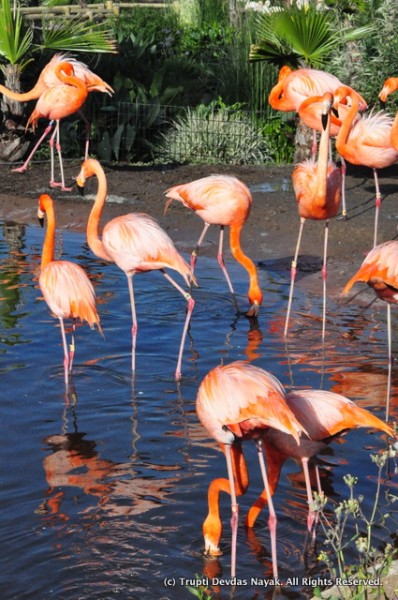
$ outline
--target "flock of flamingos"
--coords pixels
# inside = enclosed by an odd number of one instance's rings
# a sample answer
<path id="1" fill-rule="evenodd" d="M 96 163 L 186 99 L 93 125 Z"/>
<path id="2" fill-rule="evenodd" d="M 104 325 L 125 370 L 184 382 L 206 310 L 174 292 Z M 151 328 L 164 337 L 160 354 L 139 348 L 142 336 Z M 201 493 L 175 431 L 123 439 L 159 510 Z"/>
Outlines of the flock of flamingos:
<path id="1" fill-rule="evenodd" d="M 307 526 L 313 536 L 318 517 L 312 509 L 313 499 L 307 463 L 338 434 L 357 427 L 368 427 L 382 431 L 396 441 L 395 431 L 389 425 L 343 396 L 323 390 L 304 390 L 287 392 L 272 374 L 256 366 L 237 361 L 213 368 L 203 379 L 197 392 L 197 415 L 207 431 L 221 446 L 226 458 L 228 478 L 218 478 L 211 482 L 208 493 L 209 513 L 203 525 L 206 554 L 219 555 L 222 526 L 219 510 L 219 496 L 222 491 L 230 494 L 232 539 L 231 576 L 235 578 L 238 517 L 237 496 L 244 494 L 248 486 L 248 473 L 242 449 L 242 441 L 254 439 L 265 489 L 247 514 L 246 525 L 252 528 L 263 507 L 268 503 L 273 575 L 278 578 L 276 543 L 277 519 L 272 500 L 284 461 L 290 457 L 302 462 L 305 477 L 309 508 Z M 391 336 L 390 305 L 398 302 L 398 242 L 391 241 L 377 246 L 377 225 L 381 199 L 377 170 L 398 162 L 398 113 L 395 119 L 383 111 L 366 113 L 367 103 L 356 91 L 328 73 L 318 70 L 283 67 L 269 97 L 270 105 L 277 110 L 297 112 L 303 121 L 314 130 L 312 157 L 295 167 L 292 176 L 300 219 L 300 229 L 291 270 L 291 282 L 285 329 L 287 336 L 302 230 L 307 218 L 325 222 L 323 273 L 323 337 L 325 333 L 327 241 L 329 219 L 346 210 L 344 191 L 345 161 L 373 168 L 376 193 L 374 246 L 357 272 L 343 289 L 345 294 L 356 281 L 366 282 L 388 306 L 389 360 L 391 364 Z M 132 317 L 132 373 L 135 369 L 137 323 L 132 276 L 138 273 L 157 269 L 186 299 L 186 312 L 175 374 L 176 381 L 181 378 L 184 342 L 194 308 L 195 265 L 200 246 L 210 225 L 221 226 L 218 257 L 238 312 L 239 308 L 223 258 L 223 230 L 229 225 L 230 246 L 233 257 L 246 269 L 249 279 L 247 316 L 258 315 L 262 299 L 255 263 L 243 252 L 240 243 L 241 232 L 250 213 L 252 198 L 248 187 L 234 176 L 214 175 L 170 188 L 165 193 L 168 204 L 177 200 L 200 216 L 206 224 L 188 264 L 178 252 L 172 241 L 151 216 L 141 213 L 131 213 L 113 219 L 99 232 L 102 211 L 107 197 L 107 181 L 101 163 L 88 157 L 88 135 L 85 158 L 75 180 L 81 189 L 89 178 L 96 177 L 98 184 L 97 193 L 87 224 L 87 243 L 95 255 L 118 266 L 127 277 Z M 49 125 L 26 161 L 17 171 L 24 171 L 37 148 L 51 131 L 51 186 L 66 190 L 63 170 L 59 129 L 59 120 L 81 109 L 90 91 L 112 93 L 112 88 L 80 62 L 65 55 L 56 55 L 44 69 L 31 92 L 17 94 L 0 85 L 0 93 L 21 101 L 39 99 L 27 125 L 35 126 L 40 118 L 49 119 Z M 43 193 L 38 200 L 38 217 L 47 219 L 39 282 L 42 293 L 51 311 L 60 320 L 64 357 L 64 379 L 68 389 L 74 354 L 74 343 L 67 344 L 64 319 L 79 319 L 101 329 L 93 287 L 85 271 L 74 262 L 54 260 L 56 225 L 53 199 Z M 398 78 L 389 78 L 379 96 L 383 102 L 398 86 Z M 330 140 L 333 136 L 343 167 L 337 167 L 332 161 Z M 54 180 L 54 147 L 58 153 L 61 177 L 59 183 Z M 179 285 L 165 269 L 177 271 L 183 278 L 186 288 Z M 317 471 L 318 493 L 322 492 Z M 320 135 L 318 150 L 317 131 Z"/>

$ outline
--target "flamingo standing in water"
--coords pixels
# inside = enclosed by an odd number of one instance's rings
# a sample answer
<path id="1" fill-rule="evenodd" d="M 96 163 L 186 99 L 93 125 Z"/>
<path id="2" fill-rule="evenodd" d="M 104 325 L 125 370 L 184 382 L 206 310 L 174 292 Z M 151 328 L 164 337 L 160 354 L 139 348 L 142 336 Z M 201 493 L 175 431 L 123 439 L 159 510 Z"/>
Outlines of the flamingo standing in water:
<path id="1" fill-rule="evenodd" d="M 83 82 L 87 89 L 88 93 L 95 91 L 111 94 L 113 93 L 112 87 L 89 69 L 84 63 L 73 58 L 66 54 L 56 54 L 43 69 L 36 83 L 32 89 L 27 92 L 22 93 L 13 91 L 0 84 L 0 93 L 15 101 L 22 102 L 27 102 L 34 99 L 38 99 L 46 92 L 50 89 L 62 84 L 57 74 L 58 65 L 66 62 L 72 65 L 75 76 Z M 24 172 L 38 148 L 50 132 L 57 120 L 52 119 L 42 135 L 30 153 L 24 164 L 20 167 L 13 169 L 14 172 Z M 87 133 L 85 151 L 85 158 L 88 158 L 89 138 L 90 125 L 79 109 L 79 111 L 85 123 Z M 54 138 L 50 138 L 50 145 L 53 162 L 54 142 Z M 56 149 L 60 152 L 60 147 Z"/>
<path id="2" fill-rule="evenodd" d="M 367 255 L 359 269 L 348 282 L 342 291 L 342 295 L 347 294 L 353 285 L 357 282 L 365 282 L 372 288 L 378 297 L 386 302 L 387 310 L 387 328 L 388 350 L 388 383 L 386 409 L 386 419 L 388 419 L 391 387 L 392 355 L 391 313 L 391 304 L 398 304 L 398 241 L 392 240 L 379 245 L 373 248 Z"/>
<path id="3" fill-rule="evenodd" d="M 99 224 L 107 195 L 107 183 L 105 173 L 99 162 L 94 159 L 87 159 L 82 164 L 80 172 L 76 180 L 78 186 L 83 189 L 87 179 L 96 175 L 98 182 L 98 189 L 96 199 L 89 217 L 87 227 L 87 242 L 95 255 L 107 261 L 114 262 L 127 276 L 132 316 L 132 370 L 134 375 L 135 371 L 136 337 L 138 330 L 133 287 L 133 276 L 137 273 L 159 270 L 164 276 L 183 296 L 187 303 L 187 311 L 181 340 L 175 377 L 178 381 L 181 377 L 181 367 L 184 344 L 195 302 L 191 295 L 182 288 L 164 269 L 169 268 L 178 271 L 188 285 L 196 284 L 196 280 L 190 267 L 178 252 L 170 238 L 151 216 L 141 213 L 131 213 L 113 219 L 106 224 L 103 230 L 102 239 L 99 238 Z"/>
<path id="4" fill-rule="evenodd" d="M 266 428 L 260 433 L 266 457 L 269 492 L 265 489 L 257 499 L 247 513 L 245 522 L 247 527 L 253 528 L 259 515 L 275 492 L 278 485 L 283 465 L 287 459 L 292 458 L 302 463 L 306 486 L 308 508 L 307 528 L 311 533 L 316 517 L 312 510 L 313 498 L 309 470 L 309 461 L 341 435 L 351 429 L 366 427 L 383 431 L 396 440 L 396 436 L 392 428 L 368 411 L 363 409 L 347 398 L 336 393 L 320 390 L 300 390 L 287 393 L 285 397 L 288 406 L 308 434 L 302 433 L 299 442 L 290 434 L 273 427 Z M 220 516 L 219 504 L 221 492 L 231 494 L 230 479 L 218 478 L 210 483 L 208 493 L 208 514 L 203 525 L 206 551 L 213 556 L 221 555 L 219 547 L 222 534 L 222 522 Z M 239 442 L 231 446 L 231 460 L 236 496 L 244 494 L 248 490 L 249 480 L 247 465 Z M 317 464 L 315 469 L 318 493 L 323 494 Z"/>
<path id="5" fill-rule="evenodd" d="M 252 203 L 252 197 L 250 191 L 246 185 L 235 177 L 226 175 L 212 175 L 188 183 L 174 186 L 168 189 L 165 193 L 168 199 L 165 209 L 166 210 L 173 200 L 179 201 L 199 215 L 205 223 L 202 233 L 191 256 L 191 268 L 194 270 L 198 253 L 207 231 L 211 224 L 220 226 L 218 261 L 223 272 L 237 309 L 239 311 L 235 293 L 223 257 L 223 242 L 224 230 L 225 226 L 230 226 L 230 246 L 233 257 L 247 270 L 249 277 L 249 283 L 248 298 L 250 305 L 247 316 L 257 316 L 263 296 L 259 285 L 257 270 L 253 262 L 242 250 L 240 242 L 243 227 L 249 216 Z"/>
<path id="6" fill-rule="evenodd" d="M 39 198 L 38 205 L 38 217 L 42 226 L 44 221 L 44 215 L 47 214 L 47 229 L 43 247 L 39 283 L 40 288 L 46 302 L 52 312 L 60 321 L 64 355 L 64 376 L 66 388 L 69 383 L 69 373 L 71 372 L 74 354 L 74 339 L 68 352 L 64 323 L 64 319 L 79 319 L 88 323 L 92 329 L 96 324 L 101 332 L 99 317 L 96 308 L 95 291 L 85 271 L 78 265 L 69 261 L 54 261 L 55 233 L 55 214 L 52 197 L 43 193 Z"/>
<path id="7" fill-rule="evenodd" d="M 322 98 L 322 119 L 323 127 L 319 147 L 318 161 L 309 159 L 299 164 L 292 173 L 293 185 L 298 204 L 298 209 L 300 217 L 300 228 L 294 257 L 291 267 L 291 278 L 289 298 L 284 333 L 286 337 L 288 329 L 297 267 L 297 262 L 303 229 L 306 219 L 325 220 L 324 250 L 322 271 L 323 283 L 323 315 L 322 338 L 325 338 L 326 316 L 326 292 L 328 231 L 329 219 L 336 216 L 339 210 L 341 197 L 341 185 L 342 179 L 341 170 L 334 165 L 329 159 L 329 136 L 331 120 L 330 116 L 333 100 L 332 94 L 326 93 Z"/>
<path id="8" fill-rule="evenodd" d="M 373 171 L 376 194 L 375 207 L 374 240 L 373 245 L 376 246 L 379 214 L 381 199 L 377 170 L 391 165 L 398 160 L 398 150 L 393 148 L 390 141 L 393 122 L 392 116 L 383 111 L 368 114 L 358 118 L 359 105 L 358 99 L 349 87 L 341 86 L 334 92 L 334 105 L 336 106 L 349 98 L 351 105 L 344 119 L 336 140 L 336 148 L 339 154 L 351 164 L 370 167 Z"/>
<path id="9" fill-rule="evenodd" d="M 364 427 L 379 430 L 396 439 L 395 433 L 391 427 L 374 415 L 343 396 L 329 391 L 308 389 L 289 392 L 286 396 L 287 404 L 306 431 L 308 435 L 302 434 L 299 445 L 292 436 L 272 428 L 264 431 L 262 438 L 267 461 L 270 487 L 271 494 L 275 492 L 284 462 L 289 458 L 301 461 L 305 479 L 307 496 L 309 509 L 307 523 L 308 531 L 311 532 L 315 519 L 312 509 L 313 498 L 308 465 L 311 458 L 316 456 L 320 452 L 330 443 L 348 430 Z M 247 527 L 253 527 L 258 516 L 269 499 L 265 489 L 247 513 L 246 523 Z M 318 493 L 322 493 L 318 468 L 316 465 L 315 469 Z"/>
<path id="10" fill-rule="evenodd" d="M 56 187 L 60 186 L 63 191 L 69 191 L 73 188 L 66 188 L 65 184 L 61 150 L 59 128 L 61 119 L 74 113 L 83 105 L 88 95 L 88 91 L 85 83 L 74 75 L 72 63 L 60 62 L 55 69 L 56 74 L 60 81 L 60 85 L 50 88 L 40 96 L 35 108 L 28 120 L 26 127 L 27 129 L 31 123 L 34 130 L 39 119 L 44 118 L 56 121 L 55 129 L 50 139 L 51 148 L 54 143 L 54 137 L 59 158 L 61 175 L 61 182 L 57 184 L 54 180 L 54 159 L 53 150 L 51 153 L 51 172 L 50 187 Z"/>
<path id="11" fill-rule="evenodd" d="M 385 105 L 388 96 L 392 93 L 398 89 L 398 77 L 391 77 L 386 79 L 383 85 L 383 87 L 379 94 L 379 98 L 381 102 Z M 394 120 L 391 132 L 390 141 L 392 146 L 398 151 L 398 110 L 394 119 Z"/>
<path id="12" fill-rule="evenodd" d="M 231 577 L 235 577 L 236 565 L 236 549 L 238 518 L 237 494 L 244 493 L 247 483 L 244 475 L 236 491 L 234 474 L 240 472 L 241 459 L 239 451 L 232 450 L 235 444 L 248 439 L 255 439 L 263 481 L 269 500 L 269 519 L 268 524 L 270 532 L 273 570 L 274 578 L 278 577 L 276 550 L 276 526 L 277 520 L 271 497 L 263 454 L 262 433 L 269 427 L 283 431 L 300 443 L 300 435 L 306 433 L 304 428 L 287 405 L 284 388 L 274 376 L 259 368 L 241 361 L 237 361 L 230 364 L 216 367 L 207 374 L 200 385 L 197 396 L 196 408 L 199 419 L 208 432 L 221 446 L 225 453 L 228 475 L 228 486 L 223 489 L 231 494 L 231 522 L 232 532 Z M 213 522 L 211 515 L 205 520 L 204 529 L 206 552 L 212 555 L 220 554 L 218 547 L 218 539 L 214 544 L 214 539 L 221 530 L 214 531 L 212 527 Z M 209 497 L 217 497 L 217 486 L 210 484 Z"/>

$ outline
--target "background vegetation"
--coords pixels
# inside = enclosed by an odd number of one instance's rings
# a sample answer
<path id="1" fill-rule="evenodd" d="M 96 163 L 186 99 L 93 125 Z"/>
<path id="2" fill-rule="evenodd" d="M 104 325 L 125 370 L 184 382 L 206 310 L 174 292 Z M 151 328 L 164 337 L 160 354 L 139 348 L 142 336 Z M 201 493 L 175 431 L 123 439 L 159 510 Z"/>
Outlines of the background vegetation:
<path id="1" fill-rule="evenodd" d="M 113 34 L 117 53 L 82 53 L 80 57 L 115 89 L 114 97 L 107 99 L 101 94 L 91 94 L 85 112 L 93 124 L 92 151 L 101 159 L 133 162 L 198 160 L 214 162 L 233 161 L 236 152 L 236 162 L 288 163 L 293 162 L 296 122 L 294 114 L 276 112 L 267 105 L 267 98 L 282 63 L 296 67 L 307 65 L 327 70 L 354 87 L 366 98 L 370 106 L 378 103 L 377 97 L 386 76 L 398 75 L 398 40 L 394 33 L 394 24 L 398 16 L 398 6 L 395 0 L 362 0 L 289 2 L 236 0 L 236 12 L 232 16 L 230 0 L 192 0 L 181 2 L 169 0 L 164 8 L 138 7 L 121 10 L 120 15 L 107 18 L 102 27 Z M 20 76 L 23 90 L 33 87 L 42 67 L 54 52 L 37 43 L 33 60 Z M 80 137 L 84 137 L 80 121 L 76 118 L 64 124 L 63 147 L 72 154 L 79 152 Z M 193 157 L 192 140 L 196 135 L 199 119 L 204 119 L 208 130 L 206 156 Z M 284 14 L 285 24 L 277 37 L 275 24 L 270 29 L 269 21 Z M 49 26 L 34 22 L 35 39 Z M 229 127 L 234 140 L 225 149 L 225 137 Z M 304 24 L 294 29 L 287 25 L 289 19 Z M 236 131 L 243 131 L 242 140 L 238 140 Z M 25 119 L 30 113 L 32 105 L 25 109 Z M 3 68 L 8 63 L 3 53 Z M 389 108 L 395 110 L 392 98 Z M 249 143 L 246 150 L 244 144 L 245 137 Z"/>

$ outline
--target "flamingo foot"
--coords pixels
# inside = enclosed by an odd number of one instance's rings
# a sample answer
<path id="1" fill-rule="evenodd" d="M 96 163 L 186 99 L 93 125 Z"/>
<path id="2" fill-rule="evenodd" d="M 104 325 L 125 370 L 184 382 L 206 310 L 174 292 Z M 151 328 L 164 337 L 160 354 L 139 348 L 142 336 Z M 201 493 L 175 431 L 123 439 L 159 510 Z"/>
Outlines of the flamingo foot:
<path id="1" fill-rule="evenodd" d="M 62 192 L 63 191 L 71 191 L 74 189 L 71 187 L 67 187 L 61 182 L 50 181 L 49 184 L 51 188 L 60 188 Z"/>
<path id="2" fill-rule="evenodd" d="M 23 165 L 20 167 L 12 169 L 12 172 L 16 172 L 21 173 L 25 172 L 27 168 L 27 165 Z"/>

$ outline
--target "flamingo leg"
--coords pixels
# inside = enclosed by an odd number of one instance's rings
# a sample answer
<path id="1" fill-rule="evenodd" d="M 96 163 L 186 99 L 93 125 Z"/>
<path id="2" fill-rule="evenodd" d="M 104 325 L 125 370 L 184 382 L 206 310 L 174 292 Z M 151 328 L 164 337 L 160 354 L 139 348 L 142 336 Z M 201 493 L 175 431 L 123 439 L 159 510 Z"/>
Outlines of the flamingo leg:
<path id="1" fill-rule="evenodd" d="M 323 304 L 322 327 L 322 341 L 325 337 L 326 323 L 326 303 L 327 299 L 326 292 L 327 270 L 327 254 L 328 240 L 329 224 L 329 220 L 326 220 L 325 224 L 324 239 L 324 250 L 322 271 L 323 291 Z"/>
<path id="2" fill-rule="evenodd" d="M 276 538 L 276 533 L 277 519 L 272 498 L 272 495 L 268 480 L 264 457 L 263 446 L 263 442 L 261 438 L 255 441 L 259 460 L 260 468 L 263 480 L 265 490 L 268 500 L 269 514 L 268 525 L 270 533 L 271 545 L 271 551 L 273 571 L 273 575 L 276 580 L 278 577 L 277 557 Z"/>
<path id="3" fill-rule="evenodd" d="M 301 461 L 303 469 L 305 480 L 307 496 L 308 506 L 307 526 L 309 534 L 313 531 L 313 527 L 316 521 L 316 514 L 313 512 L 311 507 L 313 502 L 313 497 L 311 485 L 308 465 L 309 461 L 308 457 L 303 457 Z"/>
<path id="4" fill-rule="evenodd" d="M 76 325 L 75 320 L 73 320 L 72 331 L 71 342 L 69 345 L 69 370 L 71 373 L 72 369 L 75 352 L 75 335 Z"/>
<path id="5" fill-rule="evenodd" d="M 341 156 L 340 155 L 341 165 L 341 170 L 342 178 L 341 191 L 342 213 L 342 218 L 346 218 L 347 216 L 346 201 L 345 189 L 346 171 L 347 170 L 346 163 L 343 157 Z"/>
<path id="6" fill-rule="evenodd" d="M 190 265 L 193 273 L 196 265 L 196 263 L 198 254 L 203 241 L 209 227 L 210 227 L 210 223 L 205 223 L 204 227 L 196 245 L 191 254 L 191 261 Z"/>
<path id="7" fill-rule="evenodd" d="M 236 573 L 236 558 L 237 540 L 238 518 L 239 507 L 237 503 L 232 461 L 231 450 L 231 444 L 225 444 L 225 454 L 227 466 L 228 477 L 230 486 L 231 504 L 231 528 L 232 532 L 231 551 L 231 578 L 235 577 Z"/>
<path id="8" fill-rule="evenodd" d="M 61 333 L 63 345 L 64 357 L 64 375 L 65 385 L 67 389 L 69 382 L 69 354 L 68 350 L 65 330 L 63 318 L 59 317 L 60 324 L 61 328 Z"/>
<path id="9" fill-rule="evenodd" d="M 301 243 L 302 235 L 305 222 L 305 218 L 301 217 L 300 221 L 300 225 L 297 243 L 293 260 L 291 266 L 291 276 L 289 297 L 286 318 L 285 323 L 284 336 L 286 337 L 288 329 L 293 295 L 295 281 L 297 269 L 297 263 L 299 251 Z"/>
<path id="10" fill-rule="evenodd" d="M 388 372 L 387 387 L 386 410 L 386 415 L 385 420 L 388 421 L 389 417 L 389 410 L 391 391 L 392 366 L 392 339 L 391 316 L 391 305 L 387 301 L 387 333 L 388 355 Z"/>
<path id="11" fill-rule="evenodd" d="M 219 246 L 217 259 L 220 266 L 223 272 L 228 285 L 230 291 L 232 295 L 236 310 L 239 314 L 239 307 L 234 289 L 225 264 L 223 256 L 223 248 L 224 230 L 224 226 L 220 226 Z"/>
<path id="12" fill-rule="evenodd" d="M 375 211 L 374 234 L 374 238 L 373 247 L 377 246 L 378 225 L 380 208 L 381 204 L 381 195 L 378 178 L 378 174 L 376 169 L 373 169 L 374 179 L 376 192 L 375 205 Z"/>
<path id="13" fill-rule="evenodd" d="M 50 187 L 60 187 L 62 191 L 70 191 L 73 189 L 65 187 L 65 182 L 63 165 L 62 154 L 60 139 L 60 122 L 61 121 L 57 120 L 55 130 L 53 134 L 50 139 L 51 155 L 51 174 Z M 59 182 L 55 182 L 54 177 L 54 142 L 57 152 L 59 161 L 61 181 Z"/>
<path id="14" fill-rule="evenodd" d="M 11 170 L 14 172 L 23 172 L 25 171 L 33 156 L 43 141 L 48 135 L 51 131 L 54 125 L 55 121 L 56 120 L 50 120 L 49 124 L 40 138 L 33 148 L 26 160 L 21 167 L 16 168 Z"/>
<path id="15" fill-rule="evenodd" d="M 132 369 L 133 375 L 135 372 L 135 367 L 136 345 L 136 341 L 138 328 L 136 312 L 134 295 L 133 284 L 133 280 L 132 282 L 133 274 L 127 275 L 128 285 L 130 300 L 132 319 L 132 326 L 131 330 L 132 340 Z"/>
<path id="16" fill-rule="evenodd" d="M 195 302 L 191 295 L 184 290 L 170 275 L 163 270 L 161 270 L 162 273 L 169 282 L 183 295 L 187 302 L 187 307 L 186 316 L 182 333 L 175 376 L 175 380 L 180 380 L 182 376 L 181 372 L 182 366 L 182 359 L 186 336 L 188 331 L 189 325 L 194 307 L 195 306 Z"/>

